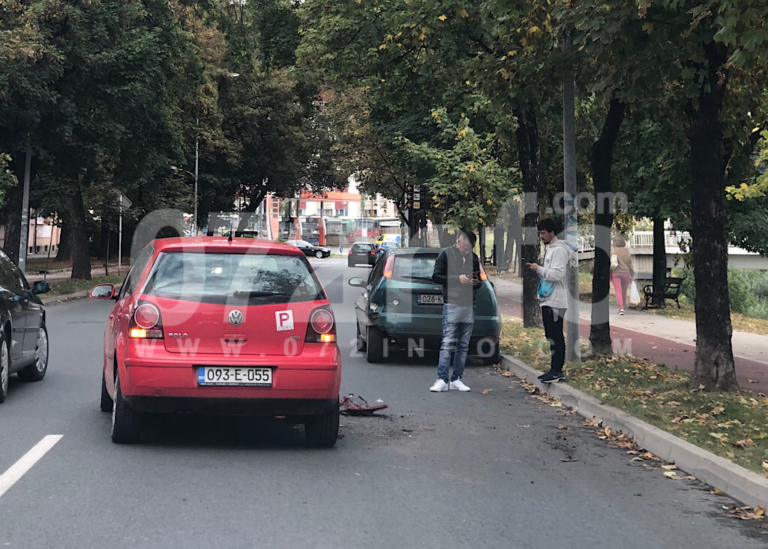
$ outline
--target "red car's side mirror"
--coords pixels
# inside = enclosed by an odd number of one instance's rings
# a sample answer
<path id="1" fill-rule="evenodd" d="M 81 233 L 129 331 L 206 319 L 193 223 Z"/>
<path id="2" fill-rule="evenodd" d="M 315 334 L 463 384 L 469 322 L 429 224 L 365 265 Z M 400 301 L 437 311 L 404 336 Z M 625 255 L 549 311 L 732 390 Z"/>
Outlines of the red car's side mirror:
<path id="1" fill-rule="evenodd" d="M 114 284 L 99 284 L 94 287 L 90 292 L 89 297 L 96 299 L 108 299 L 110 300 L 116 297 L 118 292 Z"/>

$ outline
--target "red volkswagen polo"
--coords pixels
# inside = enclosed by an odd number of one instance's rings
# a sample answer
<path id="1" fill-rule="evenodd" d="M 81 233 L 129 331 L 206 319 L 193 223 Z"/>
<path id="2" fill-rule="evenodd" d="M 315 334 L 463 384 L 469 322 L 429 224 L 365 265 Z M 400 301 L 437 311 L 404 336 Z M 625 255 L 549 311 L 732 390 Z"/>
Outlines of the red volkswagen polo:
<path id="1" fill-rule="evenodd" d="M 336 341 L 336 327 L 331 305 L 310 264 L 301 251 L 292 246 L 264 240 L 211 238 L 173 238 L 152 241 L 140 254 L 120 288 L 104 283 L 93 288 L 91 297 L 116 300 L 105 332 L 101 409 L 112 412 L 112 440 L 118 444 L 139 440 L 143 415 L 154 412 L 190 412 L 227 415 L 285 416 L 304 423 L 308 443 L 329 448 L 334 445 L 338 435 L 341 358 Z"/>

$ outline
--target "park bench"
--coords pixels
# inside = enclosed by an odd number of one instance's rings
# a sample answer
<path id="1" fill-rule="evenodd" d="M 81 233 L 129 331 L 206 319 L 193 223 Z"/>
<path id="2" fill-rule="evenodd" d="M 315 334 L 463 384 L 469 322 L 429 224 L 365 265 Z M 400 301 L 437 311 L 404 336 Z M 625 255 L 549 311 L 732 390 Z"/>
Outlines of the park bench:
<path id="1" fill-rule="evenodd" d="M 663 291 L 658 291 L 652 284 L 644 286 L 645 304 L 645 309 L 650 308 L 650 301 L 653 299 L 661 299 L 663 304 L 666 299 L 674 300 L 678 307 L 680 309 L 679 296 L 684 278 L 675 278 L 671 277 L 665 279 L 665 283 Z"/>

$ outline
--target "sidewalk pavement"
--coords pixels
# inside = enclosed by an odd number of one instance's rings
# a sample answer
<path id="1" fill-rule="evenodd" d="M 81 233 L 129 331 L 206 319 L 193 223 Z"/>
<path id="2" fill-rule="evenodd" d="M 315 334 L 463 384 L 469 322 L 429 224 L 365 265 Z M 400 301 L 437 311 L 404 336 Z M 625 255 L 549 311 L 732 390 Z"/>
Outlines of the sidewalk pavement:
<path id="1" fill-rule="evenodd" d="M 69 280 L 71 276 L 72 269 L 65 269 L 49 272 L 46 276 L 42 274 L 38 274 L 34 269 L 29 269 L 28 274 L 25 275 L 27 280 L 31 283 L 39 280 L 56 281 Z M 103 265 L 92 265 L 91 272 L 92 277 L 96 277 L 105 276 L 105 269 Z M 117 264 L 113 265 L 109 264 L 109 271 L 110 275 L 118 274 Z M 127 274 L 130 266 L 124 264 L 121 271 L 123 275 Z"/>
<path id="2" fill-rule="evenodd" d="M 645 313 L 629 309 L 624 316 L 619 316 L 617 307 L 610 306 L 611 335 L 615 349 L 657 363 L 690 371 L 694 370 L 696 329 L 694 322 Z M 737 376 L 741 387 L 768 394 L 768 336 L 733 330 L 732 342 Z M 522 284 L 490 276 L 494 285 L 501 311 L 522 318 Z M 580 336 L 588 342 L 591 322 L 591 303 L 580 302 Z"/>

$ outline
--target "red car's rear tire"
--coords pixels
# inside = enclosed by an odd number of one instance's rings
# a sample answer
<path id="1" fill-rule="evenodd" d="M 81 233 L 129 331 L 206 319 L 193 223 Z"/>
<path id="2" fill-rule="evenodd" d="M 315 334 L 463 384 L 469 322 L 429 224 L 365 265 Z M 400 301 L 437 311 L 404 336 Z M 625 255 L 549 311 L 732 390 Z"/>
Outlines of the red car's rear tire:
<path id="1" fill-rule="evenodd" d="M 338 405 L 333 409 L 321 415 L 309 417 L 305 423 L 305 435 L 309 444 L 316 447 L 331 448 L 336 444 L 338 437 L 340 418 L 340 413 Z"/>
<path id="2" fill-rule="evenodd" d="M 101 396 L 100 407 L 101 411 L 106 412 L 112 412 L 114 403 L 107 390 L 105 376 L 103 371 L 102 377 Z"/>
<path id="3" fill-rule="evenodd" d="M 119 444 L 127 444 L 139 442 L 141 433 L 141 414 L 129 407 L 122 395 L 120 384 L 119 376 L 116 372 L 115 387 L 116 396 L 112 412 L 112 428 L 111 437 L 113 442 Z"/>

